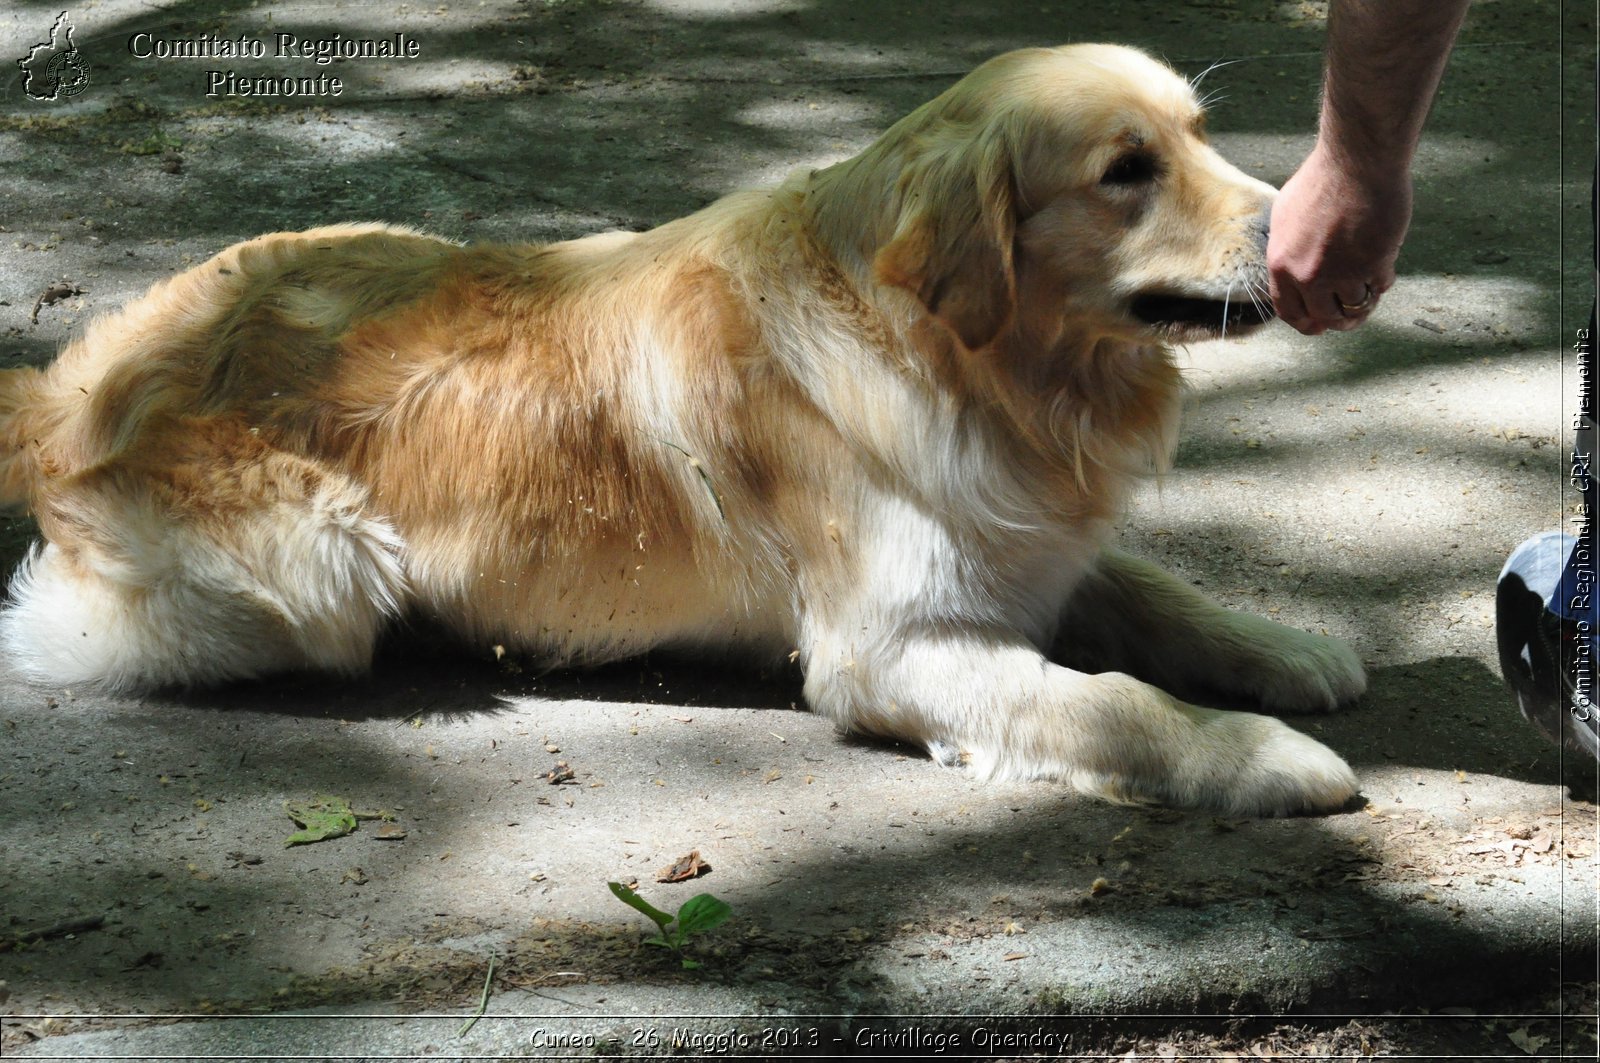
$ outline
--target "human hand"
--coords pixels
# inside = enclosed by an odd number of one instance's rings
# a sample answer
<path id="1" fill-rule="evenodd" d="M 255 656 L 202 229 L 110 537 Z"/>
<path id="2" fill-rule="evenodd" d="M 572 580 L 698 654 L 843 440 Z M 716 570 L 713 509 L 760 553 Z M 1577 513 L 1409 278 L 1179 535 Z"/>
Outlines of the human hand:
<path id="1" fill-rule="evenodd" d="M 1363 322 L 1395 280 L 1394 266 L 1410 222 L 1412 206 L 1411 179 L 1405 168 L 1374 167 L 1362 173 L 1318 146 L 1280 191 L 1273 208 L 1267 253 L 1271 298 L 1279 317 L 1305 335 L 1317 335 L 1329 329 L 1349 330 Z"/>

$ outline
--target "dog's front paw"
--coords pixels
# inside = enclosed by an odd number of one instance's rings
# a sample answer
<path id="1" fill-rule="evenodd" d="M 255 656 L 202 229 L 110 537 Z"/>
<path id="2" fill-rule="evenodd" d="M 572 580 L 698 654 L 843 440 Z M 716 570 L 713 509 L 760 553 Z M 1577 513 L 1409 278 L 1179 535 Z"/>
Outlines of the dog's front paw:
<path id="1" fill-rule="evenodd" d="M 1247 693 L 1256 696 L 1263 711 L 1287 713 L 1329 712 L 1352 704 L 1365 692 L 1367 683 L 1363 665 L 1353 650 L 1340 640 L 1270 623 L 1270 631 L 1258 640 L 1246 674 L 1236 677 Z"/>
<path id="2" fill-rule="evenodd" d="M 1357 777 L 1346 761 L 1326 746 L 1276 720 L 1239 714 L 1246 727 L 1257 720 L 1270 725 L 1260 734 L 1257 754 L 1229 787 L 1229 801 L 1240 814 L 1274 816 L 1333 813 L 1347 808 L 1360 791 Z"/>
<path id="3" fill-rule="evenodd" d="M 1185 808 L 1201 809 L 1232 816 L 1280 816 L 1328 814 L 1347 809 L 1359 793 L 1358 779 L 1347 763 L 1331 749 L 1274 718 L 1257 714 L 1186 706 L 1181 710 L 1197 725 L 1181 747 L 1168 750 L 1171 755 L 1168 770 L 1158 775 L 1077 773 L 1070 777 L 1078 788 L 1118 802 L 1151 802 Z"/>
<path id="4" fill-rule="evenodd" d="M 1278 720 L 1256 714 L 1190 708 L 1201 725 L 1195 741 L 1186 752 L 1173 779 L 1175 793 L 1167 800 L 1190 807 L 1208 808 L 1231 815 L 1256 816 L 1280 816 L 1334 813 L 1348 808 L 1359 792 L 1358 778 L 1345 761 L 1330 748 Z"/>

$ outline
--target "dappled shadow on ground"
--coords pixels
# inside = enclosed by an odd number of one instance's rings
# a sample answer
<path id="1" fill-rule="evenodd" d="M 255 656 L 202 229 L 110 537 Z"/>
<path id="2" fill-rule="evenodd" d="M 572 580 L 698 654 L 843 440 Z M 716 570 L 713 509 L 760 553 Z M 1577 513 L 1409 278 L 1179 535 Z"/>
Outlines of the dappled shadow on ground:
<path id="1" fill-rule="evenodd" d="M 1546 743 L 1522 717 L 1503 678 L 1474 658 L 1453 656 L 1376 669 L 1370 677 L 1370 688 L 1355 711 L 1320 720 L 1318 737 L 1337 748 L 1357 769 L 1402 765 L 1413 768 L 1512 779 L 1528 783 L 1567 786 L 1575 798 L 1595 800 L 1595 765 Z"/>
<path id="2" fill-rule="evenodd" d="M 443 657 L 411 672 L 349 685 L 350 698 L 274 696 L 150 703 L 106 716 L 65 745 L 36 746 L 32 725 L 12 726 L 15 770 L 34 790 L 24 803 L 9 784 L 13 852 L 36 870 L 7 884 L 10 935 L 66 914 L 106 913 L 105 928 L 0 953 L 0 975 L 16 986 L 43 980 L 70 1001 L 138 1000 L 144 1009 L 267 1008 L 394 996 L 420 1007 L 467 1004 L 487 949 L 500 956 L 503 988 L 699 978 L 866 1008 L 892 1008 L 915 967 L 992 1003 L 1007 985 L 1025 993 L 997 1011 L 1055 1011 L 1087 980 L 1105 1011 L 1141 1010 L 1167 979 L 1213 964 L 1191 1005 L 1198 1013 L 1354 1006 L 1341 988 L 1340 965 L 1359 964 L 1374 1006 L 1474 1003 L 1506 984 L 1553 987 L 1558 954 L 1525 949 L 1522 934 L 1489 936 L 1468 898 L 1439 905 L 1394 890 L 1411 878 L 1463 874 L 1459 845 L 1417 846 L 1418 820 L 1393 812 L 1412 799 L 1412 772 L 1460 772 L 1464 794 L 1482 776 L 1550 785 L 1561 778 L 1562 759 L 1533 739 L 1490 674 L 1474 661 L 1444 659 L 1376 672 L 1364 703 L 1342 715 L 1294 720 L 1384 782 L 1366 794 L 1378 807 L 1325 818 L 1254 821 L 1082 801 L 1049 784 L 969 790 L 982 824 L 963 825 L 941 798 L 922 808 L 890 799 L 821 849 L 803 836 L 826 825 L 825 801 L 884 801 L 883 770 L 966 788 L 959 776 L 878 746 L 857 746 L 829 791 L 749 792 L 736 803 L 780 801 L 802 834 L 778 846 L 766 887 L 727 865 L 702 883 L 645 889 L 663 903 L 706 887 L 736 904 L 737 922 L 705 942 L 706 973 L 689 977 L 638 943 L 620 906 L 612 918 L 550 919 L 510 881 L 496 913 L 465 916 L 452 894 L 474 880 L 438 879 L 443 868 L 475 860 L 477 804 L 506 787 L 505 778 L 460 776 L 458 749 L 406 754 L 351 727 L 347 719 L 468 718 L 510 709 L 498 699 L 512 690 L 517 711 L 545 722 L 583 712 L 586 688 L 576 675 L 544 677 L 554 688 L 530 693 L 502 674 L 469 676 Z M 669 787 L 723 793 L 762 761 L 748 750 L 790 726 L 788 710 L 708 703 L 694 665 L 634 661 L 597 678 L 605 699 L 662 710 L 646 696 L 655 684 L 695 691 L 700 728 L 666 726 L 649 736 L 650 755 Z M 365 842 L 270 853 L 258 826 L 264 806 L 312 792 L 369 794 L 418 833 L 392 861 Z M 677 804 L 621 806 L 640 830 L 711 836 Z M 514 787 L 538 762 L 511 768 L 511 820 L 550 816 L 535 807 L 560 789 Z M 1288 963 L 1281 982 L 1228 962 L 1242 936 Z M 1494 957 L 1498 975 L 1488 981 L 1448 959 L 1452 954 Z M 1061 965 L 1056 976 L 1029 975 L 995 950 Z M 1479 883 L 1507 872 L 1479 858 Z M 803 759 L 830 763 L 826 738 Z M 382 893 L 363 893 L 367 875 L 388 880 Z M 534 866 L 558 867 L 569 859 L 554 851 Z"/>
<path id="3" fill-rule="evenodd" d="M 1315 25 L 1283 19 L 1269 3 L 1164 10 L 1159 19 L 1100 4 L 1042 13 L 1034 3 L 878 9 L 825 0 L 693 17 L 691 4 L 533 4 L 418 22 L 427 69 L 343 67 L 355 91 L 312 107 L 202 99 L 195 65 L 138 65 L 118 44 L 136 29 L 212 26 L 253 32 L 257 8 L 241 3 L 188 2 L 83 29 L 107 95 L 43 117 L 7 104 L 0 135 L 19 145 L 7 212 L 6 293 L 0 361 L 40 364 L 78 319 L 56 306 L 29 325 L 33 296 L 48 278 L 104 272 L 85 297 L 87 312 L 104 311 L 157 275 L 254 232 L 359 218 L 418 224 L 455 238 L 554 239 L 610 226 L 647 227 L 691 211 L 738 184 L 851 152 L 990 53 L 1023 44 L 1104 38 L 1147 45 L 1195 74 L 1219 57 L 1251 57 L 1212 76 L 1230 89 L 1212 124 L 1220 133 L 1304 139 L 1312 125 L 1319 54 Z M 471 788 L 451 788 L 434 759 L 355 737 L 340 721 L 472 720 L 509 712 L 509 702 L 597 701 L 750 710 L 755 731 L 799 700 L 792 673 L 741 673 L 658 657 L 594 672 L 520 673 L 414 633 L 390 641 L 372 678 L 338 682 L 300 677 L 103 709 L 79 736 L 21 721 L 7 733 L 13 765 L 0 785 L 22 874 L 7 877 L 3 937 L 70 912 L 114 912 L 113 928 L 0 953 L 0 977 L 35 1000 L 39 984 L 65 999 L 189 1009 L 202 1000 L 274 1007 L 293 976 L 337 971 L 294 1001 L 437 992 L 384 958 L 420 940 L 449 994 L 460 994 L 483 957 L 428 926 L 453 906 L 449 837 L 471 812 Z M 894 1003 L 893 970 L 914 959 L 943 971 L 960 945 L 1051 925 L 1083 929 L 1083 950 L 1124 966 L 1131 994 L 1210 942 L 1320 949 L 1329 967 L 1273 998 L 1224 977 L 1196 1008 L 1303 1006 L 1337 998 L 1337 965 L 1384 965 L 1397 1000 L 1462 1004 L 1510 979 L 1549 978 L 1552 955 L 1502 953 L 1446 909 L 1365 887 L 1374 858 L 1334 821 L 1246 823 L 1069 801 L 1045 785 L 1026 788 L 1004 816 L 982 790 L 971 800 L 997 816 L 980 829 L 884 820 L 829 856 L 809 853 L 737 896 L 738 923 L 710 944 L 711 977 L 742 985 L 797 986 L 821 1000 Z M 1460 51 L 1432 129 L 1493 147 L 1455 173 L 1423 176 L 1407 271 L 1513 278 L 1546 294 L 1523 311 L 1548 317 L 1555 301 L 1558 198 L 1543 163 L 1559 109 L 1548 79 L 1527 75 L 1544 42 Z M 1365 770 L 1411 767 L 1550 784 L 1593 785 L 1522 725 L 1498 679 L 1474 658 L 1435 657 L 1378 669 L 1363 705 L 1346 715 L 1300 722 Z M 345 790 L 354 780 L 387 802 L 425 807 L 433 839 L 385 868 L 414 898 L 398 920 L 367 908 L 342 853 L 300 849 L 277 868 L 224 859 L 245 809 L 301 792 Z M 585 969 L 585 980 L 687 978 L 617 932 L 626 922 L 526 926 L 509 885 L 500 918 L 476 926 L 508 947 L 507 985 Z M 1358 620 L 1372 644 L 1390 645 L 1394 581 L 1418 592 L 1448 587 L 1459 560 L 1418 547 L 1367 571 L 1314 570 L 1296 590 Z M 1372 330 L 1298 376 L 1288 390 L 1380 380 L 1400 366 L 1525 357 L 1528 335 L 1460 348 L 1432 333 Z M 1552 4 L 1480 5 L 1467 43 L 1525 42 L 1551 23 Z M 682 783 L 725 781 L 734 768 L 694 755 L 706 736 L 686 728 L 655 738 L 658 763 L 694 762 Z M 397 28 L 381 5 L 326 12 L 308 5 L 293 17 L 302 33 Z M 1250 549 L 1249 533 L 1222 515 L 1194 550 Z M 1492 955 L 1504 968 L 1488 982 L 1451 967 L 1450 954 Z M 850 744 L 874 773 L 898 762 L 899 750 Z M 47 695 L 8 686 L 7 703 L 31 706 Z M 1009 985 L 1002 960 L 972 990 Z M 137 733 L 144 765 L 115 755 Z M 1504 249 L 1504 262 L 1472 262 L 1482 245 Z M 21 531 L 0 543 L 8 567 L 20 550 Z M 238 729 L 249 714 L 272 716 L 273 727 Z M 328 951 L 303 950 L 299 938 L 334 940 Z M 1019 996 L 1018 1011 L 1060 1003 Z M 29 2 L 46 25 L 55 9 Z"/>
<path id="4" fill-rule="evenodd" d="M 1134 24 L 1117 9 L 1080 6 L 1021 17 L 1013 5 L 927 11 L 913 7 L 864 10 L 844 0 L 749 6 L 695 18 L 692 5 L 643 3 L 526 5 L 452 17 L 398 14 L 380 6 L 280 6 L 269 28 L 251 4 L 200 1 L 79 26 L 79 44 L 104 72 L 72 112 L 15 112 L 36 166 L 47 173 L 70 166 L 79 179 L 38 184 L 33 198 L 64 201 L 89 189 L 127 201 L 94 212 L 116 241 L 209 236 L 214 247 L 264 228 L 297 228 L 354 217 L 433 225 L 451 237 L 486 228 L 504 237 L 513 223 L 548 237 L 551 225 L 652 225 L 693 209 L 757 172 L 851 151 L 989 55 L 1012 47 L 1069 40 L 1117 40 L 1150 48 L 1193 75 L 1222 58 L 1236 61 L 1211 77 L 1206 87 L 1225 89 L 1214 123 L 1222 133 L 1300 135 L 1312 128 L 1319 24 L 1278 14 L 1270 3 L 1212 8 Z M 1449 235 L 1462 214 L 1480 220 L 1484 241 L 1547 248 L 1549 239 L 1502 215 L 1505 176 L 1526 164 L 1508 140 L 1555 140 L 1557 108 L 1544 109 L 1550 128 L 1528 127 L 1526 101 L 1481 86 L 1478 68 L 1541 45 L 1526 39 L 1539 16 L 1492 5 L 1477 14 L 1467 36 L 1490 47 L 1458 54 L 1459 83 L 1441 102 L 1430 127 L 1437 136 L 1481 136 L 1497 150 L 1467 165 L 1475 180 L 1441 174 L 1449 211 L 1423 180 L 1411 271 L 1486 269 L 1457 259 Z M 137 61 L 124 44 L 135 30 L 180 35 L 218 26 L 259 37 L 289 26 L 303 37 L 408 29 L 422 46 L 418 63 L 247 64 L 250 73 L 334 69 L 352 82 L 346 95 L 311 102 L 205 99 L 201 63 Z M 1498 268 L 1548 278 L 1548 257 L 1519 253 Z M 161 169 L 169 152 L 183 157 L 181 173 Z M 417 71 L 454 69 L 456 73 L 430 79 Z"/>

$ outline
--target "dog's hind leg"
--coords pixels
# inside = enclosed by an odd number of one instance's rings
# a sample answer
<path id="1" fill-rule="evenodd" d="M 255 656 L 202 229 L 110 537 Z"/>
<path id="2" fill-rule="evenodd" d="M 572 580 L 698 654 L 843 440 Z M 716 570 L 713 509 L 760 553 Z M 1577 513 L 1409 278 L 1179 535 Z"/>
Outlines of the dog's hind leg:
<path id="1" fill-rule="evenodd" d="M 1068 604 L 1050 657 L 1075 666 L 1128 672 L 1161 687 L 1194 694 L 1207 693 L 1250 699 L 1269 712 L 1320 712 L 1347 706 L 1363 693 L 1367 682 L 1361 663 L 1351 649 L 1335 639 L 1294 629 L 1260 617 L 1225 609 L 1159 567 L 1108 548 L 1078 586 Z"/>
<path id="2" fill-rule="evenodd" d="M 119 690 L 206 684 L 300 667 L 350 672 L 365 668 L 384 622 L 399 612 L 406 594 L 399 537 L 387 523 L 367 515 L 365 493 L 340 473 L 267 446 L 238 421 L 182 417 L 148 432 L 134 448 L 102 465 L 51 480 L 40 491 L 36 513 L 47 542 L 29 556 L 11 584 L 11 601 L 0 615 L 0 638 L 14 665 L 31 680 L 65 685 L 91 683 Z"/>

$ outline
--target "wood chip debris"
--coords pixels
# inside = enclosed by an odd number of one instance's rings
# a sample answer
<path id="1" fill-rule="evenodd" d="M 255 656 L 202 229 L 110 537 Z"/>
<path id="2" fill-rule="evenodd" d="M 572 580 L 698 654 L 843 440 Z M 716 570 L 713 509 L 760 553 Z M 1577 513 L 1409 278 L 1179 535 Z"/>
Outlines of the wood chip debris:
<path id="1" fill-rule="evenodd" d="M 1499 854 L 1503 856 L 1505 865 L 1512 867 L 1520 866 L 1526 856 L 1547 856 L 1556 849 L 1556 840 L 1551 831 L 1545 829 L 1513 828 L 1508 830 L 1475 832 L 1458 841 L 1459 851 L 1466 855 L 1479 857 Z"/>
<path id="2" fill-rule="evenodd" d="M 695 850 L 680 858 L 668 867 L 658 872 L 657 881 L 664 883 L 675 883 L 695 878 L 705 874 L 712 870 L 711 866 L 702 859 L 699 852 Z"/>
<path id="3" fill-rule="evenodd" d="M 50 306 L 64 299 L 77 295 L 86 294 L 86 290 L 76 285 L 66 281 L 59 281 L 46 288 L 38 297 L 33 307 L 30 319 L 31 324 L 37 325 L 39 312 L 42 307 Z"/>

